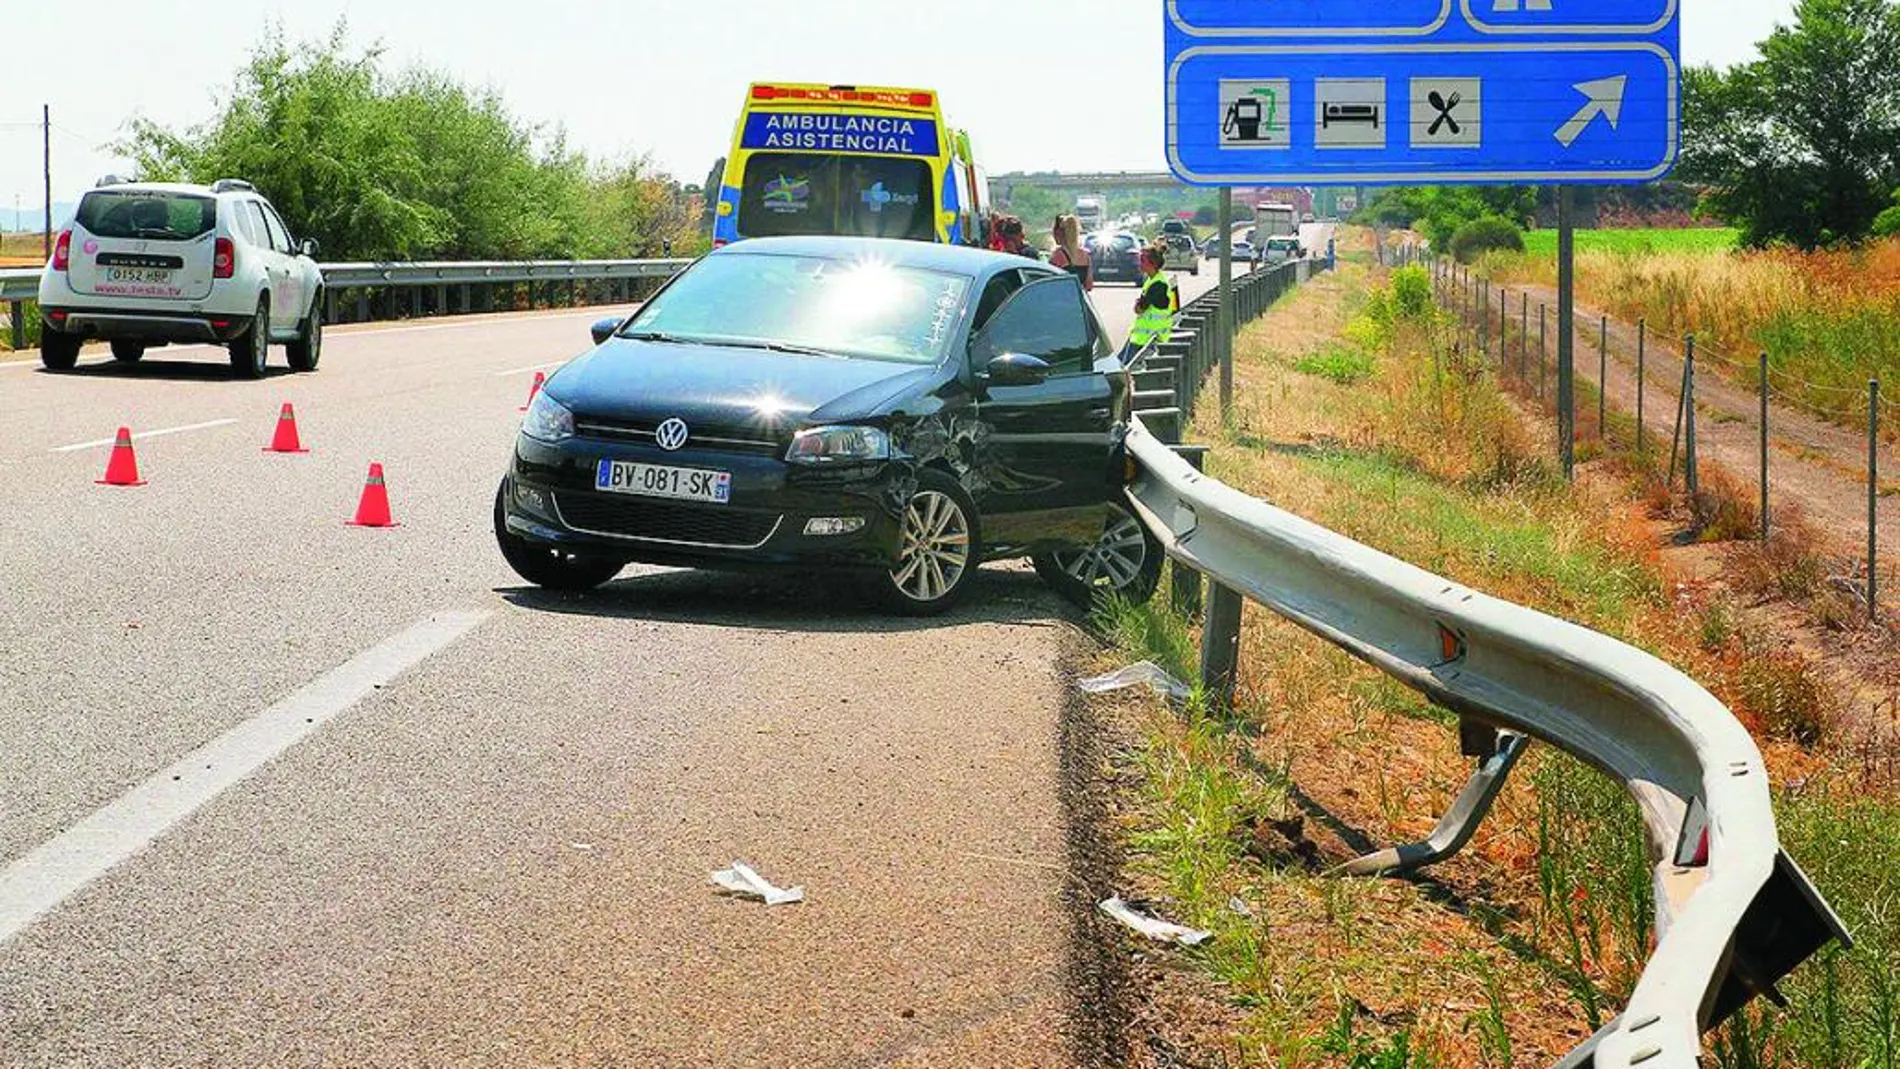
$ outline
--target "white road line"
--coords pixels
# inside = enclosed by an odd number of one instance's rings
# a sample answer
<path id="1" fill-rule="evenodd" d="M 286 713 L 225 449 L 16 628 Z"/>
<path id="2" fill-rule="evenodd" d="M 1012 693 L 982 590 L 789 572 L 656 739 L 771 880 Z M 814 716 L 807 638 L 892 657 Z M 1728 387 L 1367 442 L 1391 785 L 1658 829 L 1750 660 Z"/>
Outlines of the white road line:
<path id="1" fill-rule="evenodd" d="M 505 377 L 523 374 L 529 372 L 562 366 L 571 360 L 563 359 L 524 367 L 494 372 L 494 377 Z"/>
<path id="2" fill-rule="evenodd" d="M 142 850 L 200 808 L 400 674 L 460 639 L 490 615 L 485 611 L 443 613 L 420 622 L 364 652 L 182 758 L 0 871 L 0 946 L 84 888 Z"/>
<path id="3" fill-rule="evenodd" d="M 133 440 L 139 440 L 231 425 L 239 421 L 234 418 L 222 419 L 132 434 Z M 57 447 L 51 451 L 57 453 L 75 452 L 105 446 L 110 446 L 116 443 L 116 437 L 107 438 Z"/>

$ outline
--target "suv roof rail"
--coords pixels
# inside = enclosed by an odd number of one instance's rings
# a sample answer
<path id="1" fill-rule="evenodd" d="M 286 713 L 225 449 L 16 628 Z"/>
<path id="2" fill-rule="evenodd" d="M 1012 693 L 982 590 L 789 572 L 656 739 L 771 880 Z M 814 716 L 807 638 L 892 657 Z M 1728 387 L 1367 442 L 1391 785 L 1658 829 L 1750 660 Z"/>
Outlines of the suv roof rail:
<path id="1" fill-rule="evenodd" d="M 212 184 L 211 188 L 214 193 L 221 193 L 233 191 L 255 192 L 255 186 L 250 182 L 245 180 L 232 178 L 218 179 Z"/>
<path id="2" fill-rule="evenodd" d="M 130 180 L 116 174 L 108 174 L 99 178 L 95 184 L 95 188 L 102 188 L 124 184 L 128 184 Z"/>

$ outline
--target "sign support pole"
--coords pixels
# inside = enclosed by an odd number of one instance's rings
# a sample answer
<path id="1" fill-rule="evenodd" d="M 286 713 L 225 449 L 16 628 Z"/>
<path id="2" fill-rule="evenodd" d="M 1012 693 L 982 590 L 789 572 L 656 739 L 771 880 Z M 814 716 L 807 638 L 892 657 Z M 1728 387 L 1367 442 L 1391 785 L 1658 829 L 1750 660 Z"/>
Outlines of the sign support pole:
<path id="1" fill-rule="evenodd" d="M 1560 458 L 1565 478 L 1574 479 L 1575 456 L 1574 307 L 1574 201 L 1572 187 L 1560 186 L 1558 190 L 1558 356 L 1557 411 Z"/>
<path id="2" fill-rule="evenodd" d="M 1223 427 L 1227 425 L 1232 416 L 1234 373 L 1235 308 L 1231 251 L 1232 217 L 1232 188 L 1224 186 L 1220 188 L 1218 214 L 1219 236 L 1219 323 L 1217 332 L 1220 367 L 1220 410 Z"/>

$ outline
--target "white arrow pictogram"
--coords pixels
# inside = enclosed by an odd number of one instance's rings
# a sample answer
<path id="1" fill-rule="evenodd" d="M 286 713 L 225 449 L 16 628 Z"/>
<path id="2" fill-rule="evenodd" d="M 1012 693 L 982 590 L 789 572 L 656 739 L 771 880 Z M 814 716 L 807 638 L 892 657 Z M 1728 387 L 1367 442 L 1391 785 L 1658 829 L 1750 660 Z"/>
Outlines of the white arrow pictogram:
<path id="1" fill-rule="evenodd" d="M 1567 122 L 1555 132 L 1555 137 L 1567 150 L 1579 139 L 1591 123 L 1600 115 L 1606 118 L 1613 130 L 1618 127 L 1628 80 L 1627 76 L 1616 76 L 1599 80 L 1576 84 L 1574 88 L 1589 98 L 1588 102 Z"/>

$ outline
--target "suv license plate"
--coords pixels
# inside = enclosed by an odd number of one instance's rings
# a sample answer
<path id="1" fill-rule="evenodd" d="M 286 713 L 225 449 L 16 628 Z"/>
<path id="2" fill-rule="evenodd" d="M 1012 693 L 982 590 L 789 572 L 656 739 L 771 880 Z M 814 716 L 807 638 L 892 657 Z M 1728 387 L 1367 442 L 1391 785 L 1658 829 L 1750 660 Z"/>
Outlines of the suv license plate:
<path id="1" fill-rule="evenodd" d="M 730 503 L 731 476 L 729 472 L 674 467 L 603 459 L 597 466 L 596 489 L 605 492 L 726 504 Z"/>
<path id="2" fill-rule="evenodd" d="M 104 269 L 106 281 L 114 283 L 146 285 L 168 285 L 172 283 L 175 274 L 172 270 L 147 268 L 115 267 L 108 267 Z"/>

